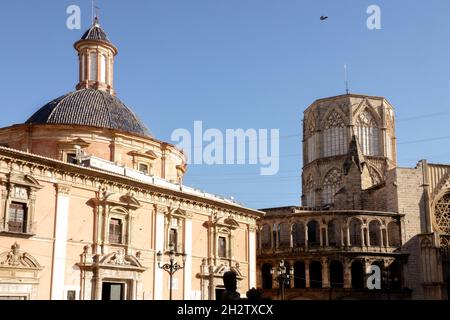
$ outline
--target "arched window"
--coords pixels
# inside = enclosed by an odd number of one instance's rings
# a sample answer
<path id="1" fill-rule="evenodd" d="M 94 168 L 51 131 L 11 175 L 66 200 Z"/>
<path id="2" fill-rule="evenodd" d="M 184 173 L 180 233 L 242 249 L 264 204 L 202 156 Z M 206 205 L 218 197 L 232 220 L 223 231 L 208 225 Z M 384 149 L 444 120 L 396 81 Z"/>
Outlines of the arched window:
<path id="1" fill-rule="evenodd" d="M 306 285 L 305 264 L 303 262 L 299 261 L 297 261 L 294 265 L 294 287 L 297 288 L 304 288 L 307 286 Z"/>
<path id="2" fill-rule="evenodd" d="M 323 205 L 327 205 L 335 203 L 334 202 L 334 196 L 339 189 L 340 189 L 342 181 L 342 175 L 340 170 L 336 168 L 330 170 L 324 179 L 323 188 L 322 201 Z"/>
<path id="3" fill-rule="evenodd" d="M 390 222 L 388 225 L 388 245 L 392 247 L 398 247 L 401 245 L 400 236 L 400 229 L 398 223 L 394 222 Z"/>
<path id="4" fill-rule="evenodd" d="M 306 121 L 305 133 L 307 137 L 306 141 L 307 147 L 307 161 L 308 163 L 313 161 L 318 158 L 317 157 L 317 145 L 318 135 L 316 132 L 316 128 L 315 121 L 314 117 L 310 117 L 312 118 L 309 118 L 307 122 Z"/>
<path id="5" fill-rule="evenodd" d="M 304 225 L 301 223 L 294 223 L 292 227 L 293 243 L 294 247 L 298 247 L 306 245 L 305 244 L 305 232 Z"/>
<path id="6" fill-rule="evenodd" d="M 356 122 L 356 133 L 358 137 L 361 148 L 364 155 L 375 156 L 379 156 L 379 132 L 377 124 L 373 117 L 371 113 L 367 109 L 362 112 L 359 115 Z"/>
<path id="7" fill-rule="evenodd" d="M 316 246 L 320 244 L 320 227 L 318 222 L 314 220 L 312 220 L 307 224 L 308 230 L 308 245 L 311 246 Z"/>
<path id="8" fill-rule="evenodd" d="M 81 71 L 80 77 L 80 81 L 85 81 L 86 79 L 86 55 L 83 53 L 81 56 L 81 60 L 80 73 Z"/>
<path id="9" fill-rule="evenodd" d="M 261 233 L 261 244 L 263 248 L 271 248 L 271 233 L 270 226 L 266 224 L 262 226 Z"/>
<path id="10" fill-rule="evenodd" d="M 334 219 L 328 223 L 328 242 L 330 246 L 339 246 L 341 243 L 341 232 L 339 222 L 335 219 Z"/>
<path id="11" fill-rule="evenodd" d="M 351 268 L 351 276 L 352 288 L 356 289 L 360 289 L 364 288 L 364 273 L 365 275 L 363 263 L 357 260 L 352 263 Z"/>
<path id="12" fill-rule="evenodd" d="M 278 228 L 279 246 L 282 247 L 290 246 L 290 232 L 288 223 L 283 223 L 279 224 Z"/>
<path id="13" fill-rule="evenodd" d="M 90 73 L 89 80 L 93 81 L 97 81 L 98 79 L 97 74 L 98 76 L 98 70 L 97 68 L 98 64 L 97 57 L 97 53 L 95 52 L 91 52 L 89 55 L 90 59 L 88 60 L 90 60 L 89 65 L 90 63 L 89 69 Z"/>
<path id="14" fill-rule="evenodd" d="M 349 225 L 350 238 L 350 242 L 352 246 L 362 246 L 362 231 L 361 229 L 362 225 L 359 219 L 352 219 Z"/>
<path id="15" fill-rule="evenodd" d="M 309 207 L 314 207 L 315 205 L 315 197 L 314 182 L 312 176 L 309 176 L 306 182 L 305 186 L 306 202 L 306 206 Z"/>
<path id="16" fill-rule="evenodd" d="M 333 111 L 326 120 L 323 133 L 324 157 L 327 157 L 345 154 L 347 152 L 348 144 L 347 133 L 347 129 L 343 119 L 341 115 L 337 111 Z"/>
<path id="17" fill-rule="evenodd" d="M 374 220 L 369 223 L 369 233 L 370 245 L 373 246 L 381 246 L 381 234 L 380 236 L 381 230 L 381 226 L 379 222 L 380 221 Z"/>
<path id="18" fill-rule="evenodd" d="M 270 264 L 264 264 L 262 267 L 261 273 L 262 277 L 262 283 L 263 289 L 272 289 L 273 282 L 271 273 L 272 265 Z"/>
<path id="19" fill-rule="evenodd" d="M 435 218 L 437 227 L 439 231 L 446 234 L 450 234 L 450 193 L 447 193 L 437 202 L 435 210 Z"/>
<path id="20" fill-rule="evenodd" d="M 321 263 L 317 261 L 312 261 L 314 262 L 311 262 L 309 267 L 310 277 L 310 287 L 313 288 L 322 288 L 322 267 Z"/>
<path id="21" fill-rule="evenodd" d="M 100 81 L 104 83 L 106 83 L 106 77 L 107 63 L 107 59 L 106 55 L 102 54 L 100 57 L 101 60 L 99 61 L 101 62 L 100 67 Z"/>
<path id="22" fill-rule="evenodd" d="M 330 284 L 331 288 L 342 288 L 344 287 L 344 283 L 343 267 L 342 263 L 336 260 L 335 260 L 330 263 Z"/>

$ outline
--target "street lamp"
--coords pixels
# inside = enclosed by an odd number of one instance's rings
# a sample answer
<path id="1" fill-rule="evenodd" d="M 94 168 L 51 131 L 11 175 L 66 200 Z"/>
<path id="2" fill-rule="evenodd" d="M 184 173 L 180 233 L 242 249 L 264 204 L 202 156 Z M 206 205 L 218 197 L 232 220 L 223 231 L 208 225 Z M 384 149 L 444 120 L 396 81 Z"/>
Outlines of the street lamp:
<path id="1" fill-rule="evenodd" d="M 176 254 L 174 250 L 174 245 L 172 242 L 169 246 L 169 263 L 167 263 L 163 264 L 163 255 L 160 250 L 157 254 L 157 258 L 158 266 L 159 268 L 164 270 L 169 273 L 170 277 L 170 298 L 168 299 L 172 300 L 172 287 L 173 275 L 179 270 L 184 268 L 187 256 L 186 254 L 182 254 L 182 259 L 183 263 L 184 264 L 180 265 L 175 260 Z"/>
<path id="2" fill-rule="evenodd" d="M 271 273 L 272 275 L 276 274 L 279 285 L 281 296 L 281 300 L 284 300 L 284 288 L 289 282 L 292 277 L 293 279 L 294 269 L 291 265 L 289 272 L 287 269 L 285 265 L 284 260 L 281 260 L 278 267 L 276 269 L 272 268 Z"/>

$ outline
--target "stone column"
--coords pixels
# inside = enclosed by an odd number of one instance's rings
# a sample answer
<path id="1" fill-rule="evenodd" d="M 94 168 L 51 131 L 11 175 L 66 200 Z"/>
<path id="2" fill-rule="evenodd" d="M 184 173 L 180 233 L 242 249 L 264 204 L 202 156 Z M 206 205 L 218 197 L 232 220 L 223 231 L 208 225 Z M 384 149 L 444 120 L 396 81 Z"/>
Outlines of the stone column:
<path id="1" fill-rule="evenodd" d="M 351 282 L 351 261 L 347 259 L 345 259 L 344 264 L 344 288 L 348 288 L 347 289 L 352 287 Z"/>
<path id="2" fill-rule="evenodd" d="M 319 237 L 320 247 L 323 247 L 323 229 L 320 225 L 319 227 Z"/>
<path id="3" fill-rule="evenodd" d="M 348 224 L 346 228 L 347 234 L 347 246 L 351 246 L 350 235 L 350 228 Z"/>
<path id="4" fill-rule="evenodd" d="M 322 287 L 325 288 L 330 288 L 329 270 L 328 259 L 324 257 L 321 262 L 322 262 Z"/>
<path id="5" fill-rule="evenodd" d="M 305 286 L 306 288 L 310 288 L 310 278 L 309 267 L 310 261 L 306 260 L 304 261 L 305 267 Z"/>
<path id="6" fill-rule="evenodd" d="M 68 226 L 69 214 L 70 196 L 69 196 L 71 186 L 59 184 L 56 187 L 57 198 L 56 205 L 55 219 L 54 240 L 54 244 L 52 260 L 51 281 L 51 300 L 64 300 L 64 292 L 66 268 L 66 254 L 67 248 Z"/>
<path id="7" fill-rule="evenodd" d="M 371 246 L 370 240 L 370 236 L 369 227 L 367 227 L 366 230 L 366 240 L 367 238 L 366 246 L 369 247 Z"/>
<path id="8" fill-rule="evenodd" d="M 366 243 L 365 240 L 366 239 L 364 227 L 361 224 L 361 246 L 365 246 Z"/>
<path id="9" fill-rule="evenodd" d="M 305 241 L 305 251 L 308 251 L 308 227 L 306 223 L 304 226 L 305 237 L 304 235 Z"/>
<path id="10" fill-rule="evenodd" d="M 325 236 L 325 244 L 328 248 L 329 244 L 329 240 L 328 227 L 326 227 L 324 228 Z"/>
<path id="11" fill-rule="evenodd" d="M 249 230 L 248 228 L 249 236 L 249 260 L 248 258 L 249 264 L 249 288 L 253 288 L 254 286 L 256 289 L 256 227 L 253 225 L 249 225 Z"/>

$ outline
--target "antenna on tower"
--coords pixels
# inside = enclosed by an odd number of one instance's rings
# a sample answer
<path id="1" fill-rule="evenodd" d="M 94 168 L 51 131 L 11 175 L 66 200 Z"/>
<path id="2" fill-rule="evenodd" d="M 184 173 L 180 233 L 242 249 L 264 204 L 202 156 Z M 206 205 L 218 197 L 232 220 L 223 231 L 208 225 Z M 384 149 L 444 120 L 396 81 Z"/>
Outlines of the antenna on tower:
<path id="1" fill-rule="evenodd" d="M 347 94 L 349 94 L 349 88 L 348 79 L 347 64 L 344 64 L 345 81 L 346 93 Z"/>

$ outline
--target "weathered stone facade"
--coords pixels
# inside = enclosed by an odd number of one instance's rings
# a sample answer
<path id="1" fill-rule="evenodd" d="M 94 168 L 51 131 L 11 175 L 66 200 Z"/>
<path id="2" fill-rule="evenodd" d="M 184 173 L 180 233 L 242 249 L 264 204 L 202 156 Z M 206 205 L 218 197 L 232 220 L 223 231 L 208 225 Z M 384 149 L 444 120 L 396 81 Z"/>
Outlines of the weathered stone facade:
<path id="1" fill-rule="evenodd" d="M 271 289 L 279 285 L 270 272 L 282 259 L 287 269 L 293 267 L 285 297 L 289 299 L 343 299 L 347 298 L 378 299 L 447 299 L 449 278 L 448 253 L 450 230 L 450 165 L 436 165 L 421 161 L 416 168 L 399 168 L 396 162 L 397 154 L 395 128 L 395 118 L 393 107 L 383 98 L 349 94 L 315 101 L 305 112 L 303 145 L 304 159 L 302 186 L 302 197 L 303 207 L 294 207 L 263 209 L 267 215 L 259 221 L 258 266 L 258 283 L 270 294 L 278 296 L 278 291 Z M 381 290 L 368 290 L 366 281 L 372 272 L 370 265 L 379 265 L 381 272 Z"/>

